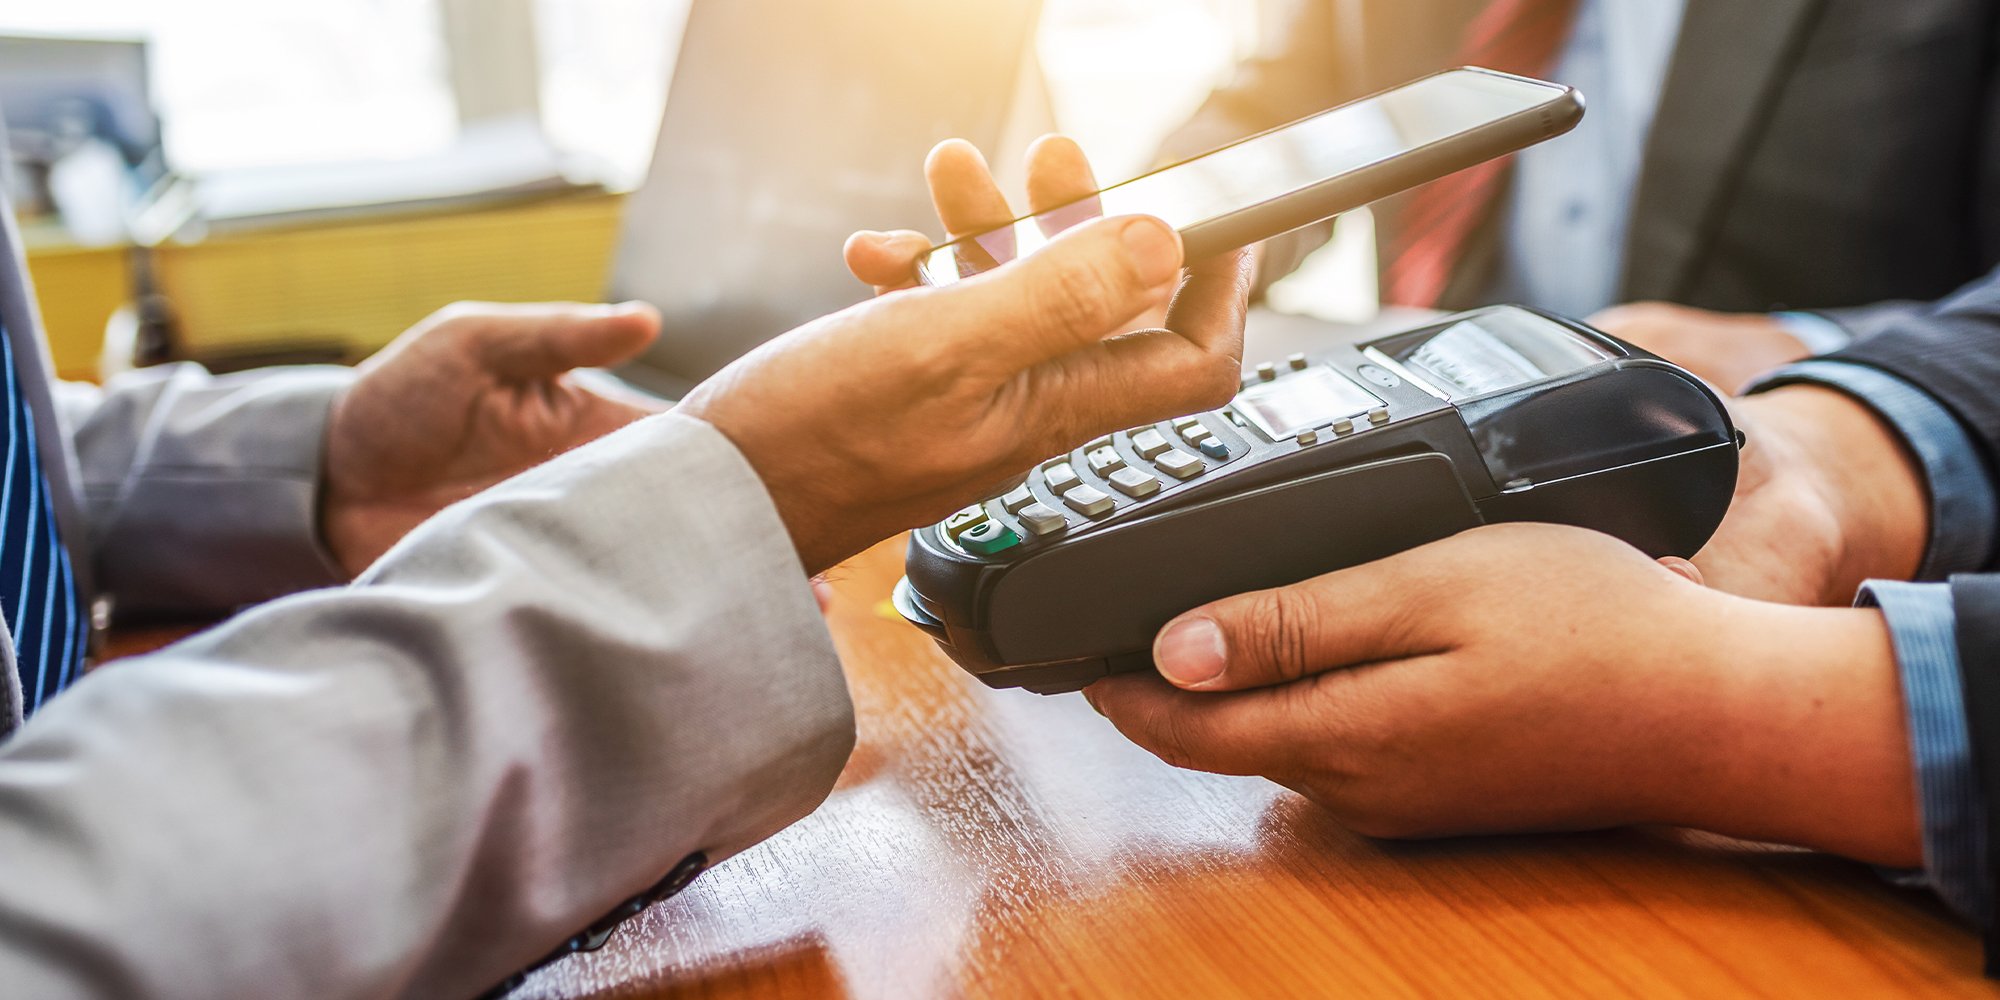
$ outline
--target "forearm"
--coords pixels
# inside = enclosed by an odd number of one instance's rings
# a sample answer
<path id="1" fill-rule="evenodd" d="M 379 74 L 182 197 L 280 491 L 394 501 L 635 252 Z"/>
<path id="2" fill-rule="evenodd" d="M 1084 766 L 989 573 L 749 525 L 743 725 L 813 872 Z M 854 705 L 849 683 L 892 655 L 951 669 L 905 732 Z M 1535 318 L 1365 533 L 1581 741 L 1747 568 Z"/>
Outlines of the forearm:
<path id="1" fill-rule="evenodd" d="M 835 658 L 784 527 L 743 460 L 712 428 L 668 416 L 637 426 L 448 510 L 408 538 L 354 586 L 275 602 L 157 655 L 95 673 L 39 717 L 0 755 L 0 859 L 0 981 L 32 996 L 464 996 L 477 994 L 653 883 L 685 856 L 727 857 L 799 817 L 826 794 L 852 742 L 852 720 Z"/>
<path id="2" fill-rule="evenodd" d="M 65 411 L 74 432 L 98 582 L 127 611 L 215 612 L 346 579 L 320 544 L 317 515 L 326 422 L 332 400 L 352 382 L 352 372 L 338 368 L 290 368 L 250 375 L 215 377 L 190 364 L 152 369 L 115 381 L 100 393 L 67 392 Z"/>
<path id="3" fill-rule="evenodd" d="M 1901 689 L 1889 630 L 1879 611 L 1795 608 L 1737 600 L 1709 633 L 1720 641 L 1701 652 L 1715 667 L 1712 697 L 1688 710 L 1702 718 L 1685 743 L 1692 766 L 1665 768 L 1666 806 L 1656 819 L 1752 840 L 1801 845 L 1887 866 L 1918 867 L 1923 861 L 1921 830 Z"/>

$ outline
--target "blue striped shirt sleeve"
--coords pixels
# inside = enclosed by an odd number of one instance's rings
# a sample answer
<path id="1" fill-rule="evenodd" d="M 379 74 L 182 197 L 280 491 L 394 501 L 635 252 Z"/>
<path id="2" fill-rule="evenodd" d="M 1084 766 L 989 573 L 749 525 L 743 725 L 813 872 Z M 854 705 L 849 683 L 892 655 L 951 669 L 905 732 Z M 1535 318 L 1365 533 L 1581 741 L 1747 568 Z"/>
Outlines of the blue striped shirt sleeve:
<path id="1" fill-rule="evenodd" d="M 1948 583 L 1919 584 L 1872 581 L 1863 587 L 1858 604 L 1880 608 L 1889 624 L 1902 687 L 1921 813 L 1924 866 L 1921 873 L 1908 873 L 1897 881 L 1931 888 L 1955 911 L 1984 925 L 1992 921 L 1992 901 L 1985 848 L 1987 816 L 1974 766 L 1961 677 L 1952 594 Z"/>

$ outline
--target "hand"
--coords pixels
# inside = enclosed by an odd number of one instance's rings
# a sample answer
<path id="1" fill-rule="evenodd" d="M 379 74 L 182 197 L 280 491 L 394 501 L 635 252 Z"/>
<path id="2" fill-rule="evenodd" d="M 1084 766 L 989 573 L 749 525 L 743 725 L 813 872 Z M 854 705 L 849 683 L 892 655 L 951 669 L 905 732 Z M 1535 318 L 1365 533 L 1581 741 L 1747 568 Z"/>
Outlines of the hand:
<path id="1" fill-rule="evenodd" d="M 619 364 L 639 354 L 658 335 L 659 317 L 648 306 L 506 305 L 461 303 L 432 315 L 361 366 L 359 378 L 333 405 L 325 445 L 321 530 L 329 549 L 348 573 L 357 575 L 412 528 L 446 506 L 648 414 L 647 407 L 599 396 L 564 377 L 574 368 Z"/>
<path id="2" fill-rule="evenodd" d="M 977 148 L 962 140 L 948 140 L 934 148 L 924 166 L 935 208 L 950 240 L 1007 227 L 1017 217 Z M 1028 214 L 1041 215 L 1067 206 L 1067 210 L 1040 222 L 1044 235 L 1052 236 L 1103 215 L 1096 177 L 1079 145 L 1067 137 L 1050 134 L 1032 144 L 1027 155 Z M 859 232 L 847 243 L 846 258 L 851 271 L 881 295 L 917 286 L 915 264 L 931 249 L 929 239 L 920 233 L 904 231 L 892 233 Z M 1240 251 L 1210 265 L 1215 271 L 1228 272 L 1248 266 L 1247 252 Z M 1164 306 L 1135 320 L 1132 329 L 1156 329 L 1165 322 Z"/>
<path id="3" fill-rule="evenodd" d="M 1147 216 L 1096 221 L 1067 233 L 1030 258 L 946 288 L 913 289 L 850 308 L 774 340 L 695 389 L 679 411 L 709 421 L 731 439 L 763 479 L 808 570 L 815 573 L 899 530 L 927 523 L 997 491 L 1044 459 L 1110 431 L 1223 405 L 1237 389 L 1247 286 L 1238 275 L 1211 271 L 1184 278 L 1179 240 L 1166 224 Z M 1167 329 L 1114 336 L 1171 300 Z"/>
<path id="4" fill-rule="evenodd" d="M 1805 385 L 1784 387 L 1733 402 L 1732 411 L 1746 438 L 1735 498 L 1716 535 L 1695 559 L 1711 586 L 1741 596 L 1792 604 L 1846 606 L 1866 579 L 1912 579 L 1928 545 L 1930 509 L 1921 470 L 1896 433 L 1862 403 L 1836 390 Z"/>
<path id="5" fill-rule="evenodd" d="M 1550 525 L 1506 525 L 1477 530 L 1372 564 L 1280 590 L 1235 597 L 1189 613 L 1163 629 L 1154 651 L 1163 676 L 1120 676 L 1097 683 L 1086 694 L 1124 734 L 1170 763 L 1212 772 L 1264 775 L 1312 798 L 1361 833 L 1390 837 L 1585 829 L 1640 823 L 1694 826 L 1740 837 L 1812 846 L 1891 866 L 1921 863 L 1920 836 L 1900 691 L 1886 626 L 1877 611 L 1789 608 L 1717 594 L 1606 536 Z"/>
<path id="6" fill-rule="evenodd" d="M 913 288 L 916 263 L 931 245 L 920 233 L 856 234 L 846 253 L 857 276 L 892 294 L 818 321 L 771 342 L 694 390 L 679 411 L 708 420 L 735 443 L 763 479 L 809 571 L 818 572 L 894 532 L 932 522 L 998 491 L 1041 461 L 1110 431 L 1220 406 L 1238 389 L 1249 281 L 1236 254 L 1184 271 L 1179 236 L 1157 218 L 1128 217 L 1090 221 L 1069 230 L 1033 256 L 946 288 Z M 975 149 L 950 142 L 933 153 L 927 168 L 940 209 L 952 231 L 1010 217 Z M 1095 189 L 1075 144 L 1051 138 L 1037 144 L 1030 173 L 1038 205 L 1058 204 Z"/>
<path id="7" fill-rule="evenodd" d="M 1588 324 L 1677 364 L 1729 393 L 1737 393 L 1759 376 L 1810 355 L 1809 349 L 1768 314 L 1725 314 L 1658 302 L 1645 302 L 1614 307 L 1591 317 Z"/>

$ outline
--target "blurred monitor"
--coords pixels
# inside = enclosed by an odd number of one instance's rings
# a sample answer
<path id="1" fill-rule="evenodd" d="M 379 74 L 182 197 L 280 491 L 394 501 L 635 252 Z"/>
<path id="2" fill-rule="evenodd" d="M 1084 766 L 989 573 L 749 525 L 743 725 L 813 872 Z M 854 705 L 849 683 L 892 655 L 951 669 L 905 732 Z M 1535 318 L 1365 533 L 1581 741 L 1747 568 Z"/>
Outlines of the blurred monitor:
<path id="1" fill-rule="evenodd" d="M 611 296 L 656 304 L 666 318 L 662 340 L 646 357 L 618 374 L 649 391 L 672 398 L 779 333 L 868 296 L 841 263 L 842 242 L 854 230 L 908 228 L 936 234 L 938 228 L 921 172 L 923 157 L 935 143 L 957 135 L 991 150 L 1003 139 L 1034 35 L 1041 0 L 982 0 L 978 3 L 884 0 L 855 4 L 800 0 L 692 0 L 649 175 L 627 203 Z"/>
<path id="2" fill-rule="evenodd" d="M 87 147 L 111 151 L 131 175 L 131 184 L 143 183 L 159 173 L 160 123 L 151 104 L 146 44 L 135 39 L 0 34 L 0 119 L 6 126 L 5 138 L 11 165 L 7 180 L 18 210 L 30 216 L 54 210 L 48 178 L 56 164 Z"/>

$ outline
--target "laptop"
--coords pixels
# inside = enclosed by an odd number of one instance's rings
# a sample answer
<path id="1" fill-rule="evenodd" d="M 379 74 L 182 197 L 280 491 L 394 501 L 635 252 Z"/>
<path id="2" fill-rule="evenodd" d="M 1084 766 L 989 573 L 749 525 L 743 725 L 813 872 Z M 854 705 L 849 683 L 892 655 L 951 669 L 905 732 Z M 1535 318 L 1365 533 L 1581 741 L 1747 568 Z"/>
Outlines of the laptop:
<path id="1" fill-rule="evenodd" d="M 857 229 L 938 229 L 920 168 L 927 150 L 946 137 L 966 137 L 991 153 L 1008 139 L 1027 74 L 1041 0 L 983 0 L 976 4 L 883 0 L 852 4 L 799 0 L 692 0 L 650 170 L 641 188 L 628 199 L 610 296 L 652 302 L 665 317 L 662 339 L 645 357 L 619 370 L 617 376 L 650 393 L 672 399 L 777 334 L 866 298 L 870 292 L 847 273 L 840 254 L 845 239 Z"/>

